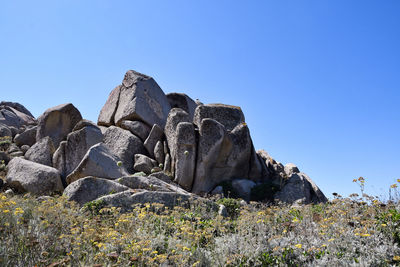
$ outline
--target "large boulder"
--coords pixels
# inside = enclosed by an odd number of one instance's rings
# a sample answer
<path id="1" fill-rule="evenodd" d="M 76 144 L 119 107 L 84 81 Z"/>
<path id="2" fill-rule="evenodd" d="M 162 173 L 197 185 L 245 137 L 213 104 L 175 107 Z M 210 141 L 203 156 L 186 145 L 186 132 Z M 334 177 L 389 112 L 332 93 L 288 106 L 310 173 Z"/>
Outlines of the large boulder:
<path id="1" fill-rule="evenodd" d="M 78 109 L 77 109 L 70 103 L 64 104 L 53 107 L 45 111 L 38 119 L 38 125 L 36 139 L 37 141 L 46 136 L 50 136 L 51 137 L 56 148 L 58 147 L 60 142 L 64 140 L 67 136 L 73 129 L 76 124 L 82 119 L 82 117 Z"/>
<path id="2" fill-rule="evenodd" d="M 68 184 L 85 177 L 90 176 L 100 177 L 113 180 L 118 178 L 124 176 L 128 175 L 128 172 L 124 166 L 118 166 L 120 159 L 116 156 L 112 154 L 105 144 L 100 143 L 91 147 L 84 156 L 80 163 L 76 168 L 71 174 L 67 176 L 66 180 Z"/>
<path id="3" fill-rule="evenodd" d="M 185 194 L 191 194 L 179 187 L 173 184 L 168 183 L 157 178 L 153 176 L 126 176 L 118 179 L 115 181 L 132 189 L 143 189 L 151 191 L 178 192 L 176 193 Z"/>
<path id="4" fill-rule="evenodd" d="M 8 165 L 8 171 L 6 179 L 8 185 L 13 188 L 19 191 L 26 192 L 30 192 L 37 195 L 46 195 L 50 194 L 54 192 L 62 192 L 64 188 L 61 181 L 60 175 L 57 169 L 47 166 L 33 162 L 27 160 L 19 157 L 18 157 L 11 160 Z"/>
<path id="5" fill-rule="evenodd" d="M 0 123 L 5 125 L 9 127 L 14 127 L 18 129 L 23 125 L 23 121 L 13 112 L 8 108 L 6 107 L 4 108 L 0 108 Z"/>
<path id="6" fill-rule="evenodd" d="M 63 195 L 67 197 L 68 200 L 77 202 L 81 206 L 86 203 L 94 200 L 102 196 L 129 190 L 129 188 L 119 183 L 109 180 L 90 176 L 78 180 L 72 183 L 65 188 Z"/>
<path id="7" fill-rule="evenodd" d="M 14 142 L 19 146 L 27 145 L 30 146 L 34 145 L 36 142 L 37 126 L 33 126 L 28 128 L 24 131 L 22 133 L 18 134 L 14 137 Z"/>
<path id="8" fill-rule="evenodd" d="M 249 201 L 251 196 L 251 191 L 254 186 L 256 186 L 256 183 L 250 180 L 246 179 L 236 179 L 232 181 L 232 187 L 233 189 L 239 197 L 247 201 Z"/>
<path id="9" fill-rule="evenodd" d="M 154 160 L 145 155 L 141 154 L 136 154 L 134 157 L 135 161 L 134 165 L 134 169 L 139 172 L 143 172 L 147 174 L 150 174 L 153 168 L 156 167 L 157 167 L 157 161 Z"/>
<path id="10" fill-rule="evenodd" d="M 174 174 L 175 170 L 176 149 L 177 145 L 176 130 L 178 124 L 182 122 L 191 122 L 190 117 L 188 113 L 182 109 L 178 108 L 173 108 L 169 113 L 164 130 L 170 152 L 171 170 L 172 174 Z"/>
<path id="11" fill-rule="evenodd" d="M 27 115 L 33 118 L 35 117 L 30 113 L 30 111 L 29 110 L 25 108 L 22 104 L 15 102 L 1 101 L 0 104 L 0 106 L 6 106 L 11 107 L 18 111 Z"/>
<path id="12" fill-rule="evenodd" d="M 176 132 L 176 139 L 174 151 L 175 151 L 175 182 L 182 186 L 186 191 L 191 191 L 194 178 L 194 173 L 196 166 L 197 145 L 195 129 L 193 124 L 188 122 L 182 122 L 177 125 Z"/>
<path id="13" fill-rule="evenodd" d="M 306 174 L 302 173 L 293 173 L 289 178 L 286 183 L 280 191 L 276 193 L 274 197 L 275 201 L 290 204 L 305 204 L 327 202 L 327 199 L 320 189 L 316 185 Z"/>
<path id="14" fill-rule="evenodd" d="M 148 136 L 150 132 L 151 128 L 146 124 L 142 122 L 138 121 L 128 121 L 124 120 L 126 121 L 122 121 L 120 127 L 124 129 L 128 130 L 133 134 L 137 136 L 144 142 Z"/>
<path id="15" fill-rule="evenodd" d="M 46 136 L 38 141 L 33 146 L 29 148 L 25 154 L 26 159 L 34 162 L 52 167 L 52 160 L 55 149 L 52 139 L 50 137 Z"/>
<path id="16" fill-rule="evenodd" d="M 195 178 L 192 191 L 197 193 L 208 192 L 214 188 L 218 184 L 226 180 L 231 180 L 234 178 L 242 178 L 247 179 L 249 174 L 252 144 L 248 127 L 245 123 L 241 123 L 229 132 L 226 131 L 224 125 L 217 121 L 212 119 L 203 119 L 200 128 L 200 132 L 197 157 L 196 172 Z"/>
<path id="17" fill-rule="evenodd" d="M 119 85 L 112 90 L 105 104 L 102 108 L 99 115 L 98 120 L 98 125 L 104 126 L 108 126 L 115 125 L 115 123 L 114 119 L 115 113 L 118 107 L 119 99 L 122 85 Z"/>
<path id="18" fill-rule="evenodd" d="M 158 141 L 162 141 L 162 137 L 163 137 L 164 133 L 163 129 L 159 126 L 160 125 L 154 124 L 147 138 L 144 143 L 144 145 L 148 152 L 151 157 L 154 158 L 154 149 Z"/>
<path id="19" fill-rule="evenodd" d="M 126 73 L 121 86 L 114 89 L 100 113 L 98 124 L 108 126 L 112 124 L 120 126 L 123 120 L 139 120 L 144 122 L 150 126 L 157 124 L 163 128 L 170 108 L 170 105 L 167 98 L 164 93 L 153 78 L 131 70 Z"/>
<path id="20" fill-rule="evenodd" d="M 6 125 L 2 123 L 0 123 L 0 137 L 12 136 L 12 132 L 10 128 Z"/>
<path id="21" fill-rule="evenodd" d="M 195 110 L 197 106 L 197 105 L 190 97 L 183 93 L 170 93 L 166 95 L 171 107 L 171 109 L 174 108 L 179 108 L 183 110 L 189 114 L 190 120 L 191 122 L 193 119 Z"/>
<path id="22" fill-rule="evenodd" d="M 202 120 L 206 118 L 210 118 L 215 120 L 224 125 L 225 129 L 229 131 L 233 130 L 236 126 L 245 122 L 245 118 L 243 113 L 240 107 L 221 104 L 209 104 L 205 105 L 200 105 L 196 108 L 193 120 L 194 124 L 200 127 Z"/>
<path id="23" fill-rule="evenodd" d="M 105 132 L 103 141 L 110 151 L 120 159 L 127 170 L 132 173 L 134 164 L 134 154 L 145 154 L 146 150 L 141 140 L 136 136 L 129 131 L 115 126 L 110 126 Z"/>
<path id="24" fill-rule="evenodd" d="M 84 123 L 78 123 L 75 127 L 72 132 L 68 134 L 66 141 L 61 142 L 58 148 L 53 157 L 53 166 L 59 170 L 61 174 L 64 178 L 72 172 L 79 164 L 89 149 L 94 145 L 99 143 L 103 141 L 103 136 L 100 130 L 96 125 L 92 124 Z M 83 127 L 76 127 L 79 124 Z"/>
<path id="25" fill-rule="evenodd" d="M 198 197 L 191 195 L 174 192 L 169 192 L 147 191 L 137 192 L 133 190 L 126 191 L 101 197 L 96 200 L 99 204 L 100 202 L 103 207 L 117 207 L 121 208 L 121 212 L 127 212 L 132 211 L 133 205 L 137 204 L 156 203 L 162 204 L 166 207 L 171 209 L 176 206 L 190 207 L 190 200 L 199 199 Z"/>

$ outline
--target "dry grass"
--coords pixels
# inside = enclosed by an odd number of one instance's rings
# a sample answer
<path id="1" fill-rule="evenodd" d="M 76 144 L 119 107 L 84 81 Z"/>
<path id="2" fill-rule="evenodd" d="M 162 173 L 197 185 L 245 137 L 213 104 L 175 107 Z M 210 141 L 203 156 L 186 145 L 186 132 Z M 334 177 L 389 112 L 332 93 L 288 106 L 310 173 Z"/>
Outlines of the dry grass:
<path id="1" fill-rule="evenodd" d="M 234 200 L 224 201 L 229 205 L 232 217 L 224 218 L 198 203 L 193 203 L 189 209 L 178 207 L 172 210 L 167 209 L 158 204 L 136 206 L 131 213 L 120 214 L 117 208 L 111 208 L 96 210 L 95 204 L 90 205 L 91 209 L 81 210 L 73 203 L 68 202 L 61 196 L 40 200 L 27 194 L 23 196 L 9 196 L 0 193 L 0 266 L 93 266 L 150 266 L 154 265 L 195 266 L 344 266 L 352 265 L 385 266 L 400 264 L 400 213 L 399 206 L 393 203 L 385 204 L 374 198 L 359 198 L 355 195 L 350 198 L 337 198 L 326 204 L 293 207 L 287 206 L 268 206 L 256 203 L 239 207 Z"/>

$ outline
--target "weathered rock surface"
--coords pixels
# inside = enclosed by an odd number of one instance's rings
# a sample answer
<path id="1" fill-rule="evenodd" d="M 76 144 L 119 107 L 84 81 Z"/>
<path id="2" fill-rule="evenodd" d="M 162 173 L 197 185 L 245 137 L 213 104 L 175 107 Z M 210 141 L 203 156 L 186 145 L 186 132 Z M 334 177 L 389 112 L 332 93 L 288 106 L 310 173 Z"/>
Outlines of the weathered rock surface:
<path id="1" fill-rule="evenodd" d="M 25 154 L 26 159 L 34 162 L 52 167 L 52 160 L 55 149 L 52 139 L 50 137 L 46 136 L 37 142 L 30 148 L 28 150 Z"/>
<path id="2" fill-rule="evenodd" d="M 151 157 L 154 158 L 154 149 L 158 141 L 162 141 L 162 140 L 164 133 L 163 129 L 158 125 L 156 124 L 154 124 L 146 140 L 145 139 L 144 145 L 148 152 Z"/>
<path id="3" fill-rule="evenodd" d="M 190 207 L 190 200 L 194 199 L 198 199 L 198 197 L 174 192 L 168 192 L 148 191 L 136 192 L 132 190 L 122 192 L 105 196 L 104 196 L 96 200 L 106 207 L 117 207 L 121 208 L 121 212 L 128 212 L 132 210 L 132 206 L 136 204 L 159 203 L 171 209 L 176 206 Z"/>
<path id="4" fill-rule="evenodd" d="M 274 197 L 276 201 L 278 201 L 291 204 L 291 203 L 304 204 L 325 202 L 328 200 L 322 192 L 306 174 L 302 173 L 293 173 L 280 191 L 276 193 Z"/>
<path id="5" fill-rule="evenodd" d="M 71 173 L 79 164 L 89 149 L 94 145 L 99 143 L 103 141 L 103 136 L 99 128 L 95 125 L 85 122 L 79 122 L 75 127 L 73 132 L 69 133 L 66 141 L 61 142 L 58 148 L 53 157 L 53 166 L 58 169 L 63 177 L 65 177 Z"/>
<path id="6" fill-rule="evenodd" d="M 104 143 L 100 143 L 91 147 L 84 156 L 82 160 L 77 167 L 71 174 L 67 176 L 66 180 L 68 184 L 69 184 L 77 180 L 88 176 L 92 176 L 104 178 L 113 180 L 118 178 L 124 176 L 128 175 L 128 172 L 124 166 L 118 166 L 118 162 L 120 159 L 111 153 Z"/>
<path id="7" fill-rule="evenodd" d="M 112 124 L 120 126 L 122 121 L 127 120 L 139 120 L 144 122 L 150 126 L 157 124 L 163 128 L 170 108 L 170 105 L 166 96 L 154 79 L 146 75 L 130 70 L 125 75 L 122 85 L 114 90 L 109 97 L 99 116 L 99 124 L 108 126 Z"/>
<path id="8" fill-rule="evenodd" d="M 37 141 L 47 136 L 51 137 L 56 148 L 58 147 L 60 142 L 64 140 L 74 127 L 82 118 L 80 112 L 70 103 L 56 106 L 45 111 L 38 119 L 38 125 L 36 139 Z"/>
<path id="9" fill-rule="evenodd" d="M 221 104 L 208 104 L 206 105 L 200 105 L 196 108 L 193 120 L 193 123 L 200 127 L 202 120 L 206 118 L 214 119 L 223 125 L 227 131 L 233 130 L 236 126 L 245 122 L 245 118 L 243 113 L 240 107 L 233 106 Z"/>
<path id="10" fill-rule="evenodd" d="M 31 146 L 35 144 L 36 142 L 37 126 L 35 126 L 33 127 L 27 128 L 26 130 L 21 133 L 16 135 L 14 139 L 14 141 L 18 146 L 27 145 Z"/>
<path id="11" fill-rule="evenodd" d="M 146 124 L 142 122 L 138 121 L 128 121 L 124 120 L 123 122 L 122 120 L 120 127 L 124 129 L 128 130 L 133 134 L 137 136 L 144 142 L 148 136 L 150 132 L 151 128 Z"/>
<path id="12" fill-rule="evenodd" d="M 191 122 L 190 118 L 188 113 L 182 109 L 178 108 L 173 108 L 169 113 L 164 130 L 168 145 L 170 151 L 171 171 L 173 175 L 175 172 L 175 168 L 176 150 L 177 146 L 176 129 L 178 124 L 182 122 Z"/>
<path id="13" fill-rule="evenodd" d="M 134 171 L 134 154 L 145 154 L 146 150 L 141 140 L 136 136 L 129 131 L 115 126 L 110 126 L 105 132 L 103 141 L 110 151 L 119 158 L 122 162 L 124 167 L 131 173 Z"/>
<path id="14" fill-rule="evenodd" d="M 139 172 L 143 172 L 147 174 L 150 174 L 152 169 L 158 165 L 156 161 L 152 159 L 145 155 L 140 154 L 136 154 L 134 158 L 135 158 L 134 169 Z"/>
<path id="15" fill-rule="evenodd" d="M 196 165 L 197 146 L 196 139 L 195 129 L 193 123 L 182 122 L 177 125 L 176 132 L 176 139 L 174 151 L 176 151 L 175 158 L 175 181 L 185 189 L 185 190 L 190 191 L 192 187 Z"/>
<path id="16" fill-rule="evenodd" d="M 5 107 L 4 108 L 0 108 L 0 123 L 5 125 L 9 127 L 14 127 L 18 129 L 23 125 L 23 121 L 13 112 L 8 109 L 10 108 Z"/>
<path id="17" fill-rule="evenodd" d="M 170 93 L 166 95 L 172 109 L 173 108 L 179 108 L 183 110 L 189 114 L 190 121 L 193 121 L 194 113 L 197 106 L 197 105 L 190 97 L 183 93 Z"/>
<path id="18" fill-rule="evenodd" d="M 284 166 L 284 170 L 287 176 L 289 177 L 294 173 L 298 173 L 300 172 L 298 168 L 295 164 L 291 163 L 289 163 Z"/>
<path id="19" fill-rule="evenodd" d="M 43 195 L 50 194 L 53 192 L 62 192 L 64 188 L 62 185 L 61 179 L 58 170 L 54 168 L 33 162 L 26 160 L 22 158 L 14 158 L 9 162 L 8 167 L 8 171 L 6 179 L 9 186 L 19 191 L 26 192 L 30 192 L 37 195 Z"/>
<path id="20" fill-rule="evenodd" d="M 108 126 L 115 125 L 115 120 L 114 120 L 116 109 L 117 111 L 118 106 L 121 89 L 121 85 L 118 86 L 112 90 L 105 104 L 101 110 L 98 119 L 98 125 L 104 126 Z"/>
<path id="21" fill-rule="evenodd" d="M 155 146 L 154 149 L 154 157 L 156 161 L 160 164 L 164 164 L 165 158 L 163 142 L 159 141 L 158 141 Z"/>
<path id="22" fill-rule="evenodd" d="M 190 193 L 177 186 L 173 184 L 167 183 L 153 176 L 126 176 L 118 179 L 115 181 L 132 189 L 143 189 L 151 191 L 175 192 L 182 194 L 189 195 L 190 195 Z"/>
<path id="23" fill-rule="evenodd" d="M 238 125 L 230 132 L 226 132 L 224 126 L 220 123 L 212 119 L 204 119 L 200 126 L 200 132 L 196 170 L 196 174 L 192 191 L 197 193 L 208 192 L 213 189 L 216 185 L 225 180 L 231 180 L 234 178 L 244 178 L 248 179 L 249 171 L 249 165 L 251 154 L 252 144 L 248 128 L 246 124 L 242 123 Z"/>
<path id="24" fill-rule="evenodd" d="M 6 125 L 2 123 L 0 123 L 0 137 L 12 136 L 12 133 L 10 128 Z"/>
<path id="25" fill-rule="evenodd" d="M 66 187 L 63 193 L 67 198 L 68 200 L 77 202 L 81 206 L 86 203 L 94 200 L 102 196 L 129 190 L 129 188 L 119 183 L 109 180 L 90 176 L 78 180 L 72 183 Z"/>

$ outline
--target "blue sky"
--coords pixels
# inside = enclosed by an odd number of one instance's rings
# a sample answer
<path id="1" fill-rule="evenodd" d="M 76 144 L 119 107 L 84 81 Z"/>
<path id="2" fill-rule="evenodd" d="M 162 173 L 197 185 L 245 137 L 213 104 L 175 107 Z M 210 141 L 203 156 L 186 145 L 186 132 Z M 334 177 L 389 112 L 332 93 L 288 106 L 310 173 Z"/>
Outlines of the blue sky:
<path id="1" fill-rule="evenodd" d="M 390 185 L 400 176 L 400 108 L 400 2 L 396 0 L 376 1 L 359 0 L 301 1 L 150 1 L 0 1 L 0 99 L 22 103 L 37 117 L 47 108 L 63 103 L 72 102 L 85 118 L 95 121 L 111 90 L 120 83 L 126 70 L 132 69 L 153 76 L 165 92 L 183 92 L 206 103 L 223 103 L 242 106 L 256 148 L 268 151 L 275 159 L 284 163 L 292 162 L 311 177 L 329 197 L 333 191 L 345 195 L 359 191 L 352 180 L 361 176 L 366 177 L 367 193 L 380 196 L 386 194 Z"/>

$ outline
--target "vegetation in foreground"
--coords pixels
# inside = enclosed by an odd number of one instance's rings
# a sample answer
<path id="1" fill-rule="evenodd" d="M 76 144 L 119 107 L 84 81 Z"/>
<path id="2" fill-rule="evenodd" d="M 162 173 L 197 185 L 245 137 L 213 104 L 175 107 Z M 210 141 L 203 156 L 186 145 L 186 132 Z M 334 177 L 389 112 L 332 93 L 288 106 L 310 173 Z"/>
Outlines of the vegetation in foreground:
<path id="1" fill-rule="evenodd" d="M 225 218 L 194 201 L 189 209 L 178 207 L 171 210 L 159 204 L 137 205 L 131 213 L 122 214 L 115 208 L 102 208 L 93 203 L 82 210 L 75 204 L 67 201 L 62 197 L 35 198 L 29 195 L 10 196 L 0 192 L 0 266 L 149 266 L 156 265 L 191 266 L 318 266 L 352 265 L 385 266 L 400 265 L 400 206 L 393 202 L 385 204 L 371 197 L 360 198 L 355 194 L 350 198 L 337 197 L 328 204 L 297 206 L 267 206 L 263 204 L 253 204 L 240 206 L 238 200 L 224 199 L 219 201 L 226 205 L 230 216 Z M 359 179 L 355 181 L 363 185 L 364 181 Z"/>

